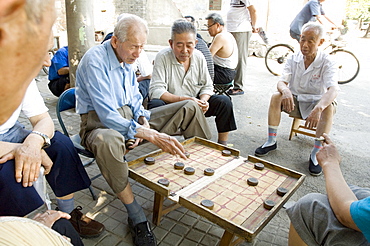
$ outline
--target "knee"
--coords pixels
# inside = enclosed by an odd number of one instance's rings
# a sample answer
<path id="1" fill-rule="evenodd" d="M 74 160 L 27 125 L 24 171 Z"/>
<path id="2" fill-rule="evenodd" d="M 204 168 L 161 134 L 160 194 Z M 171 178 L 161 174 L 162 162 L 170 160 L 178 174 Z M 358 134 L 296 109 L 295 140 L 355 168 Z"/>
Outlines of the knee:
<path id="1" fill-rule="evenodd" d="M 232 102 L 229 97 L 228 97 L 224 95 L 215 95 L 213 101 L 214 99 L 214 104 L 217 105 L 221 106 L 225 108 L 231 108 L 233 107 Z"/>
<path id="2" fill-rule="evenodd" d="M 99 129 L 98 133 L 94 135 L 94 139 L 92 143 L 92 147 L 96 150 L 94 152 L 98 151 L 100 152 L 101 151 L 106 152 L 104 151 L 109 150 L 113 148 L 111 147 L 124 146 L 125 138 L 118 132 L 112 129 Z"/>
<path id="3" fill-rule="evenodd" d="M 159 99 L 151 99 L 148 103 L 148 109 L 152 109 L 158 107 L 166 105 L 166 104 L 163 100 Z"/>

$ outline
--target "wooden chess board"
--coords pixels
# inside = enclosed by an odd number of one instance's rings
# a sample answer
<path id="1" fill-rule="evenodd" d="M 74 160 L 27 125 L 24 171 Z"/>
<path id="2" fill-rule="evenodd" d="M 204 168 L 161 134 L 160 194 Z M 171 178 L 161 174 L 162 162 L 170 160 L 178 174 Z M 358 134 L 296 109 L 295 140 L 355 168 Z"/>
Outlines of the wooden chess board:
<path id="1" fill-rule="evenodd" d="M 133 161 L 129 162 L 130 176 L 134 179 L 154 190 L 156 194 L 153 212 L 154 223 L 158 224 L 162 215 L 182 205 L 224 228 L 229 235 L 236 235 L 245 239 L 250 242 L 264 226 L 268 223 L 304 180 L 304 175 L 280 166 L 252 156 L 245 158 L 239 156 L 239 151 L 207 140 L 196 137 L 182 142 L 186 151 L 190 153 L 190 157 L 186 161 L 159 150 Z M 177 162 L 183 162 L 186 167 L 193 167 L 195 171 L 194 175 L 186 175 L 183 170 L 175 170 L 173 165 Z M 174 203 L 174 208 L 163 209 L 162 205 L 165 198 L 171 199 Z M 266 199 L 274 201 L 275 205 L 271 210 L 264 208 L 263 204 Z M 215 204 L 212 210 L 201 205 L 202 200 L 210 200 Z M 249 177 L 258 178 L 258 186 L 251 186 L 246 183 Z M 155 164 L 149 166 L 143 162 L 146 157 L 155 157 Z M 276 191 L 280 186 L 289 190 L 283 197 L 278 195 Z M 214 176 L 204 176 L 204 169 L 211 168 L 215 170 Z M 168 187 L 159 184 L 158 180 L 164 178 L 170 181 Z M 253 165 L 258 162 L 264 165 L 264 170 L 256 170 Z M 224 156 L 220 153 L 225 149 L 231 152 L 231 156 Z"/>

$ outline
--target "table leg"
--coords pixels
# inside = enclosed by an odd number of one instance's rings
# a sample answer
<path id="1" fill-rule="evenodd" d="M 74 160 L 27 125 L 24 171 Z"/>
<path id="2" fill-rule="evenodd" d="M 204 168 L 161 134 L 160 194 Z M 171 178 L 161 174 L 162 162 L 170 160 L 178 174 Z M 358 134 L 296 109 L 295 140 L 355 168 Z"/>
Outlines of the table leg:
<path id="1" fill-rule="evenodd" d="M 219 246 L 229 246 L 231 243 L 234 236 L 234 234 L 229 232 L 226 230 L 225 230 L 223 235 L 220 241 Z"/>
<path id="2" fill-rule="evenodd" d="M 154 199 L 153 212 L 153 223 L 158 226 L 159 225 L 160 225 L 161 218 L 163 214 L 163 208 L 164 196 L 156 192 L 155 193 Z"/>

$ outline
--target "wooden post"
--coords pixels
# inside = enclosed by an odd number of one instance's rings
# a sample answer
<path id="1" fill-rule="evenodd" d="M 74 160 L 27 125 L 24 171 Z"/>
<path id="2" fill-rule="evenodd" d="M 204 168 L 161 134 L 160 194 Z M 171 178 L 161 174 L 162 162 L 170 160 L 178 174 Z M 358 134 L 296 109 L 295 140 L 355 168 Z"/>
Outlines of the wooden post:
<path id="1" fill-rule="evenodd" d="M 95 34 L 94 30 L 93 9 L 93 5 L 92 1 L 86 0 L 79 0 L 77 1 L 65 1 L 66 8 L 67 30 L 68 37 L 69 57 L 69 64 L 70 70 L 69 75 L 70 79 L 71 87 L 75 87 L 76 70 L 80 60 L 84 54 L 87 50 L 95 45 Z"/>

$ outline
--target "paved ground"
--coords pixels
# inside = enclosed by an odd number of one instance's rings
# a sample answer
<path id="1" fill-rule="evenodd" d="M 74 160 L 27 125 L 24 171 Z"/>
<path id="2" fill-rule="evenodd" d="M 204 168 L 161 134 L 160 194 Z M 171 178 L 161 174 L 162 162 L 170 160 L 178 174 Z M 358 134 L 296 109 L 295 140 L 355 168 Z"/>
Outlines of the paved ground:
<path id="1" fill-rule="evenodd" d="M 354 37 L 347 47 L 358 56 L 362 66 L 359 76 L 352 82 L 346 85 L 342 85 L 338 98 L 339 107 L 335 116 L 331 136 L 337 144 L 343 158 L 342 167 L 344 175 L 349 183 L 370 187 L 368 160 L 370 153 L 368 146 L 370 112 L 369 108 L 370 102 L 370 87 L 366 71 L 370 64 L 370 57 L 365 47 L 369 47 L 370 39 L 358 38 Z M 267 112 L 270 96 L 276 89 L 277 78 L 268 73 L 262 58 L 250 57 L 248 61 L 249 79 L 245 95 L 232 97 L 238 126 L 238 130 L 230 134 L 229 143 L 241 151 L 241 156 L 246 157 L 254 154 L 254 150 L 265 141 L 267 129 Z M 127 214 L 123 206 L 114 195 L 104 179 L 100 177 L 93 181 L 93 186 L 99 197 L 98 201 L 93 201 L 87 189 L 76 194 L 77 204 L 83 206 L 83 212 L 105 224 L 107 230 L 99 238 L 83 240 L 86 245 L 110 246 L 115 245 L 132 245 L 131 237 L 127 225 Z M 160 226 L 153 226 L 159 245 L 217 245 L 223 232 L 222 228 L 183 208 L 179 208 L 164 216 Z M 291 119 L 283 114 L 281 125 L 278 132 L 278 150 L 268 155 L 265 159 L 308 175 L 304 183 L 292 197 L 290 201 L 295 201 L 304 195 L 311 192 L 318 192 L 325 193 L 324 176 L 313 177 L 308 174 L 308 159 L 314 139 L 300 135 L 288 141 Z M 287 239 L 289 224 L 289 220 L 283 208 L 260 233 L 252 243 L 242 243 L 242 245 L 287 245 Z M 143 207 L 150 221 L 153 201 L 153 192 L 142 185 L 130 180 L 137 200 Z M 38 77 L 38 84 L 57 129 L 60 129 L 55 113 L 56 98 L 48 92 L 46 76 L 41 73 Z M 132 160 L 155 149 L 152 144 L 144 144 L 128 155 L 128 159 Z M 78 132 L 79 118 L 68 112 L 69 130 L 74 133 Z M 98 166 L 94 163 L 86 169 L 91 177 L 99 173 Z M 212 140 L 216 141 L 216 130 L 212 119 L 208 119 L 214 134 Z"/>

